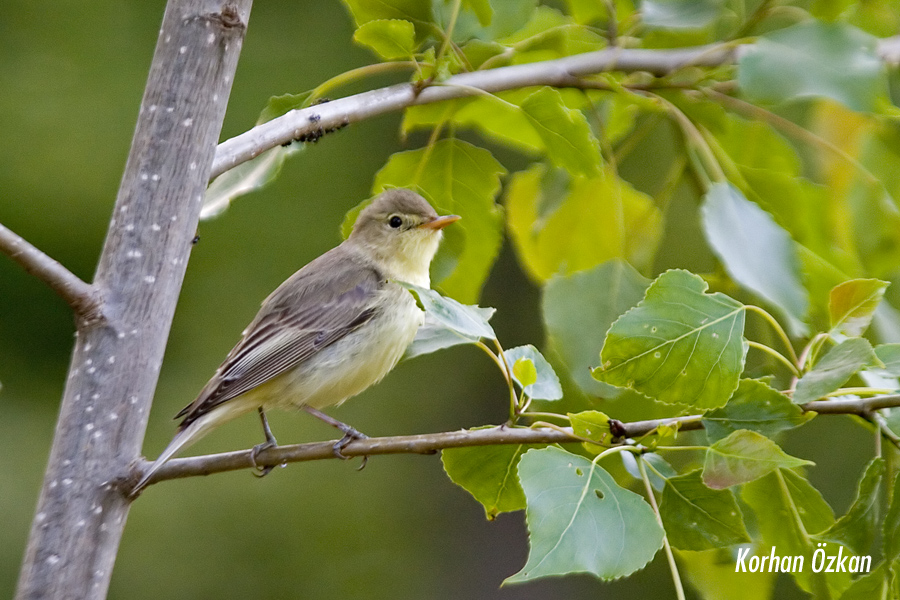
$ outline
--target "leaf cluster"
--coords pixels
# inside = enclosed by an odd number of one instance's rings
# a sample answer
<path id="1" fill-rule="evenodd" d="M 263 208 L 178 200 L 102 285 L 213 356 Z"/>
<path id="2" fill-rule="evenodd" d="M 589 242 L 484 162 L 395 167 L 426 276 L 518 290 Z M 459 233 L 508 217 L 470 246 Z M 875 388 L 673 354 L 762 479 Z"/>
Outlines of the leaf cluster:
<path id="1" fill-rule="evenodd" d="M 824 400 L 893 397 L 900 388 L 900 318 L 897 285 L 900 280 L 900 137 L 894 75 L 884 66 L 879 38 L 898 31 L 900 9 L 885 1 L 815 0 L 808 2 L 657 0 L 607 3 L 577 0 L 545 6 L 534 0 L 344 0 L 356 27 L 353 39 L 382 61 L 335 77 L 309 93 L 273 98 L 260 121 L 309 104 L 350 81 L 389 71 L 404 72 L 417 89 L 445 84 L 453 75 L 535 63 L 598 50 L 639 48 L 658 53 L 705 43 L 738 48 L 734 62 L 617 69 L 493 94 L 473 89 L 470 97 L 405 108 L 400 134 L 428 133 L 423 146 L 394 154 L 374 177 L 372 195 L 392 186 L 417 189 L 440 210 L 464 217 L 448 234 L 432 269 L 436 291 L 408 285 L 427 318 L 407 358 L 462 344 L 476 345 L 496 364 L 509 390 L 509 426 L 551 426 L 571 431 L 573 446 L 462 448 L 443 452 L 446 473 L 484 506 L 488 518 L 524 508 L 532 547 L 526 564 L 508 583 L 583 571 L 605 580 L 629 576 L 664 550 L 677 581 L 683 576 L 704 597 L 769 597 L 773 576 L 755 573 L 756 595 L 734 571 L 734 556 L 741 547 L 811 558 L 816 549 L 875 557 L 871 574 L 793 573 L 796 586 L 818 597 L 850 599 L 897 589 L 897 459 L 900 419 L 895 409 L 860 411 L 856 420 L 877 439 L 872 460 L 859 478 L 857 498 L 839 518 L 804 474 L 812 462 L 783 452 L 780 439 L 813 418 Z M 522 270 L 541 290 L 545 343 L 504 350 L 489 322 L 493 310 L 475 306 L 506 234 Z M 209 187 L 207 214 L 270 180 L 295 145 L 271 150 Z M 660 420 L 636 439 L 617 435 L 617 421 Z M 683 432 L 674 417 L 687 417 L 704 428 L 702 437 Z M 348 212 L 344 233 L 365 202 Z"/>

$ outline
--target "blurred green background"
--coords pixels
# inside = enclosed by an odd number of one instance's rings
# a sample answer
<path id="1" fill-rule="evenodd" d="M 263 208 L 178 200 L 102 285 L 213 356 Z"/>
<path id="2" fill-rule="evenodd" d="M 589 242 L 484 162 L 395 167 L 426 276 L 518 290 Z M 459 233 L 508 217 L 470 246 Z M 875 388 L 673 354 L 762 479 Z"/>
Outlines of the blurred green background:
<path id="1" fill-rule="evenodd" d="M 482 508 L 444 476 L 438 456 L 374 457 L 360 473 L 356 461 L 295 464 L 258 481 L 245 472 L 171 482 L 150 489 L 132 508 L 112 582 L 110 598 L 364 597 L 369 598 L 639 598 L 671 595 L 671 581 L 660 555 L 644 572 L 623 582 L 604 584 L 588 577 L 571 577 L 500 589 L 500 582 L 525 564 L 527 539 L 521 512 L 486 523 Z M 0 25 L 0 221 L 88 280 L 92 276 L 126 158 L 165 2 L 59 1 L 5 0 Z M 338 228 L 345 212 L 370 194 L 372 178 L 392 152 L 417 146 L 421 139 L 400 140 L 397 114 L 365 122 L 329 136 L 288 162 L 279 180 L 261 193 L 240 199 L 225 215 L 200 227 L 174 323 L 145 442 L 145 454 L 154 458 L 175 432 L 171 416 L 195 397 L 269 292 L 296 269 L 340 241 Z M 51 440 L 74 330 L 66 304 L 8 260 L 0 257 L 0 515 L 0 597 L 12 595 Z M 251 127 L 269 96 L 306 90 L 337 74 L 372 61 L 367 52 L 351 45 L 352 23 L 339 1 L 267 1 L 254 5 L 222 136 L 223 140 Z M 506 418 L 505 387 L 498 372 L 476 348 L 461 347 L 401 364 L 383 383 L 331 414 L 373 436 L 423 433 L 502 422 Z M 543 342 L 538 291 L 522 274 L 506 245 L 485 289 L 481 304 L 499 308 L 493 324 L 505 346 Z M 818 419 L 786 444 L 788 452 L 816 460 L 808 442 L 833 435 L 846 451 L 828 458 L 831 479 L 818 468 L 811 476 L 839 513 L 850 503 L 854 479 L 870 448 L 868 438 L 844 419 Z M 251 415 L 217 430 L 190 451 L 200 453 L 251 447 L 261 440 L 257 420 Z M 270 418 L 280 443 L 334 438 L 333 431 L 305 415 L 277 414 Z M 659 270 L 697 260 L 688 242 L 680 252 L 657 258 Z M 667 236 L 697 236 L 696 223 L 675 221 Z M 526 166 L 522 158 L 496 150 L 496 156 L 511 172 Z M 365 87 L 376 87 L 390 80 L 369 80 Z"/>

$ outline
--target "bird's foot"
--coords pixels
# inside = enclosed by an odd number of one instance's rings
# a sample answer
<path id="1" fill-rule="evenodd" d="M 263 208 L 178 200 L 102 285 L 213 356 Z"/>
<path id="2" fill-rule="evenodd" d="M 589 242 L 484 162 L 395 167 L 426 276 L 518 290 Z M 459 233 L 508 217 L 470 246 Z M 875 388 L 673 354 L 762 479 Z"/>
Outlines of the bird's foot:
<path id="1" fill-rule="evenodd" d="M 273 439 L 267 441 L 256 445 L 252 449 L 250 455 L 250 459 L 254 469 L 253 475 L 259 478 L 265 477 L 267 475 L 274 469 L 274 465 L 258 465 L 256 459 L 260 453 L 271 448 L 277 447 L 277 442 Z"/>

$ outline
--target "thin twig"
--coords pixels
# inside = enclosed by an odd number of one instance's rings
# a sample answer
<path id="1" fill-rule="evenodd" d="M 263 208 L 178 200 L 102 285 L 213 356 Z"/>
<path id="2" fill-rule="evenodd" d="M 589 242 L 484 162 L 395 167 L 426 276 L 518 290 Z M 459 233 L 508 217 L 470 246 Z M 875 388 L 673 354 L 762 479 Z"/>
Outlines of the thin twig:
<path id="1" fill-rule="evenodd" d="M 83 281 L 57 261 L 47 255 L 5 226 L 0 225 L 0 252 L 7 255 L 21 266 L 29 273 L 45 283 L 71 307 L 82 324 L 97 321 L 101 315 L 101 302 L 99 294 L 94 286 Z"/>
<path id="2" fill-rule="evenodd" d="M 665 552 L 672 577 L 677 599 L 680 600 L 685 600 L 685 594 L 673 553 L 666 534 L 665 529 L 657 502 L 645 467 L 643 458 L 638 456 L 636 461 L 643 481 L 648 499 L 660 527 L 664 532 L 663 543 Z"/>

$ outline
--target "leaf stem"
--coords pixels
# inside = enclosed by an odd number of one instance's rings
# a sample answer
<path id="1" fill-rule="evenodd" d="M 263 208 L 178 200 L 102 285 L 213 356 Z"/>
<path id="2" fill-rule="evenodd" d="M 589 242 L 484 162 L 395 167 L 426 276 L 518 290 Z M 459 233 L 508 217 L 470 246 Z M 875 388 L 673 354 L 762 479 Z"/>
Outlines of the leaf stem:
<path id="1" fill-rule="evenodd" d="M 789 353 L 790 359 L 797 367 L 791 370 L 796 373 L 803 368 L 796 354 L 789 337 L 778 321 L 769 313 L 760 307 L 753 305 L 745 305 L 746 309 L 754 312 L 765 319 L 770 325 L 782 341 Z"/>
<path id="2" fill-rule="evenodd" d="M 494 339 L 493 341 L 498 353 L 497 355 L 498 359 L 502 361 L 503 367 L 505 371 L 510 397 L 510 423 L 514 423 L 519 414 L 516 394 L 512 374 L 512 370 L 505 356 L 504 350 L 497 339 Z"/>
<path id="3" fill-rule="evenodd" d="M 656 517 L 658 524 L 664 531 L 663 544 L 676 592 L 676 597 L 680 600 L 685 600 L 685 594 L 673 553 L 666 534 L 659 509 L 646 469 L 643 458 L 638 455 L 637 462 L 650 504 Z"/>
<path id="4" fill-rule="evenodd" d="M 795 377 L 799 377 L 799 372 L 796 366 L 788 359 L 772 348 L 758 342 L 748 340 L 747 343 L 749 347 L 755 348 L 777 359 L 788 368 Z"/>
<path id="5" fill-rule="evenodd" d="M 438 63 L 442 57 L 443 57 L 452 41 L 452 37 L 460 11 L 462 2 L 461 0 L 455 0 L 453 6 L 449 24 L 447 30 L 444 34 L 444 38 L 441 46 L 437 54 L 435 62 Z"/>
<path id="6" fill-rule="evenodd" d="M 419 65 L 414 61 L 391 61 L 389 62 L 377 63 L 356 68 L 333 77 L 314 88 L 308 102 L 313 103 L 330 91 L 364 78 L 385 73 L 408 69 L 415 70 Z"/>

